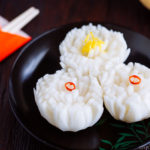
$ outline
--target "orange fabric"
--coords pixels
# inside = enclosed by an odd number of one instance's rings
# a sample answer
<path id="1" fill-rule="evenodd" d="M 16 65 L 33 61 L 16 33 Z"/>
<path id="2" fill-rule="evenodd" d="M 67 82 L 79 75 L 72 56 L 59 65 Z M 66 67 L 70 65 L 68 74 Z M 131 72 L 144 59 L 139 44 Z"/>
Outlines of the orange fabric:
<path id="1" fill-rule="evenodd" d="M 6 32 L 0 31 L 0 61 L 1 61 L 14 52 L 19 48 L 25 44 L 32 39 L 30 38 L 32 37 L 27 37 L 27 38 L 25 37 L 14 34 L 13 34 Z"/>

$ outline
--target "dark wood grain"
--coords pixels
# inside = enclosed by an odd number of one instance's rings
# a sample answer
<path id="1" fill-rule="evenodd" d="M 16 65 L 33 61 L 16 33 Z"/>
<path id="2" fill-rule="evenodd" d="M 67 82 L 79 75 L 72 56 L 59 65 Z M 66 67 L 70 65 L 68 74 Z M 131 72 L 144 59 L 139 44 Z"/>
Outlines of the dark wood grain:
<path id="1" fill-rule="evenodd" d="M 10 20 L 31 6 L 34 6 L 40 9 L 40 15 L 23 29 L 28 33 L 34 38 L 41 33 L 54 27 L 73 22 L 82 21 L 98 21 L 111 23 L 121 25 L 140 33 L 141 33 L 150 38 L 150 12 L 141 5 L 138 0 L 0 0 L 0 14 Z M 12 113 L 9 105 L 8 94 L 8 81 L 11 68 L 14 61 L 18 54 L 21 49 L 16 52 L 5 60 L 0 63 L 0 150 L 46 150 L 51 149 L 38 142 L 27 133 L 16 120 Z"/>

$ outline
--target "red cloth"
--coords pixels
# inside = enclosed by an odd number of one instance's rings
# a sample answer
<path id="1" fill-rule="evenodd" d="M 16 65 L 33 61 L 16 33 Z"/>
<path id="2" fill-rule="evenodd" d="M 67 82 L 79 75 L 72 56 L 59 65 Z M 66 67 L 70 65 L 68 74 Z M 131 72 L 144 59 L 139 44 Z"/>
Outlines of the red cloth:
<path id="1" fill-rule="evenodd" d="M 7 32 L 3 32 L 1 29 L 0 31 L 0 61 L 4 60 L 5 58 L 14 52 L 22 46 L 31 40 L 31 37 L 25 37 L 14 34 L 9 33 Z"/>

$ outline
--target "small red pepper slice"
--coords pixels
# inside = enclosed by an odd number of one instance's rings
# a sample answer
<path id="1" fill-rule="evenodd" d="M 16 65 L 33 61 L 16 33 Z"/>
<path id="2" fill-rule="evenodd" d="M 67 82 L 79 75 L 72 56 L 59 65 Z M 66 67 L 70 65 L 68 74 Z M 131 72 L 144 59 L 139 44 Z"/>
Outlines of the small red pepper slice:
<path id="1" fill-rule="evenodd" d="M 76 88 L 74 83 L 72 82 L 69 82 L 65 83 L 65 86 L 68 91 L 76 90 L 74 89 Z"/>
<path id="2" fill-rule="evenodd" d="M 129 78 L 130 83 L 133 84 L 140 84 L 141 82 L 141 78 L 139 76 L 135 75 L 131 75 Z"/>

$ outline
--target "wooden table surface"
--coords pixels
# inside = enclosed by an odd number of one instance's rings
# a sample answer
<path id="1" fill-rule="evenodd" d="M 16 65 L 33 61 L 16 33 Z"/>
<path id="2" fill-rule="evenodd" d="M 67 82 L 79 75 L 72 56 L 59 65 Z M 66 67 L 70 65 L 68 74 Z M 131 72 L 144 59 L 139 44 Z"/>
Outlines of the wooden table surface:
<path id="1" fill-rule="evenodd" d="M 24 31 L 31 35 L 33 38 L 46 31 L 54 27 L 73 22 L 86 21 L 95 21 L 106 22 L 123 26 L 140 33 L 150 38 L 150 11 L 146 9 L 140 4 L 138 0 L 0 0 L 0 15 L 10 20 L 12 19 L 31 6 L 34 6 L 40 9 L 40 15 L 24 28 Z M 45 150 L 52 149 L 45 146 L 37 141 L 26 132 L 16 120 L 11 110 L 9 105 L 8 94 L 8 81 L 11 67 L 15 59 L 21 50 L 19 50 L 0 63 L 0 150 Z"/>

